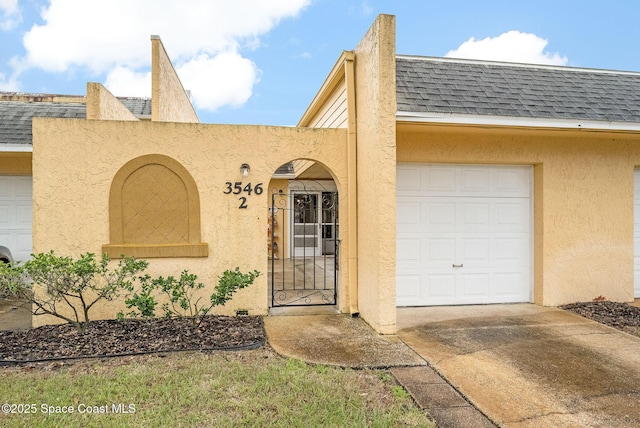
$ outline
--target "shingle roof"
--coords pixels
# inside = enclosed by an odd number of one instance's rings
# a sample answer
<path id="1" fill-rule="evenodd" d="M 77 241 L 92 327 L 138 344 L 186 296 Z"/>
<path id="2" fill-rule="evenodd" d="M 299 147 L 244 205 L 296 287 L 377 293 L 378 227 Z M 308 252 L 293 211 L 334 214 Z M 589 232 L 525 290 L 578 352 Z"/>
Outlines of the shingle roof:
<path id="1" fill-rule="evenodd" d="M 590 120 L 640 123 L 640 73 L 561 67 L 516 64 L 423 57 L 411 57 L 397 56 L 396 61 L 397 93 L 397 110 L 401 112 L 501 116 L 525 118 Z"/>
<path id="2" fill-rule="evenodd" d="M 32 130 L 31 121 L 33 117 L 68 118 L 86 118 L 86 105 L 80 102 L 10 101 L 0 101 L 0 144 L 23 145 L 30 145 L 32 141 Z M 138 117 L 151 116 L 151 100 L 144 98 L 120 98 L 120 100 L 132 113 Z"/>
<path id="3" fill-rule="evenodd" d="M 32 142 L 32 132 L 31 121 L 33 117 L 79 118 L 86 118 L 86 105 L 82 103 L 27 102 L 15 101 L 0 101 L 0 144 L 30 145 Z"/>
<path id="4" fill-rule="evenodd" d="M 150 98 L 118 97 L 119 101 L 132 112 L 135 116 L 140 117 L 144 117 L 151 116 L 151 103 L 152 103 Z"/>

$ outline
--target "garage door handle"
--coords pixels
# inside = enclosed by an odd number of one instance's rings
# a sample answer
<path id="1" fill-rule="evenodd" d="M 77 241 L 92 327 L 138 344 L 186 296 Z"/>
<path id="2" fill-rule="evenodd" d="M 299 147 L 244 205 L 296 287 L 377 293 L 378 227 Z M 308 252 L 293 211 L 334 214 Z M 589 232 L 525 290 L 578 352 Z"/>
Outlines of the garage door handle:
<path id="1" fill-rule="evenodd" d="M 455 268 L 459 268 L 463 267 L 463 264 L 453 264 L 452 267 Z"/>

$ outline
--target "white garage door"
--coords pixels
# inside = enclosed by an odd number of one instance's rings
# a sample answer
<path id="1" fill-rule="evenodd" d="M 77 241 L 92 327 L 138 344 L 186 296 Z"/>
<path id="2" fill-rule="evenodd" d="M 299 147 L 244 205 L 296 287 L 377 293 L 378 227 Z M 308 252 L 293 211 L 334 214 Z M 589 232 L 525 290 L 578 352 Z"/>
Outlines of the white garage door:
<path id="1" fill-rule="evenodd" d="M 397 306 L 408 306 L 530 302 L 532 286 L 531 260 L 532 200 L 531 168 L 526 166 L 509 166 L 397 164 Z"/>
<path id="2" fill-rule="evenodd" d="M 640 298 L 640 170 L 636 169 L 634 172 L 634 298 Z"/>
<path id="3" fill-rule="evenodd" d="M 8 247 L 12 253 L 15 260 L 28 260 L 32 251 L 32 176 L 0 176 L 0 245 Z"/>

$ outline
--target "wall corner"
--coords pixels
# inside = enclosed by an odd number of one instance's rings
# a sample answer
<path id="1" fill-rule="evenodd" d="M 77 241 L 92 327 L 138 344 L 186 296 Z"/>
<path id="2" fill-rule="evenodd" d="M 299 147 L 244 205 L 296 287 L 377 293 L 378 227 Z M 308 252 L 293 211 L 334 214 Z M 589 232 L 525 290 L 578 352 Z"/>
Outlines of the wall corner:
<path id="1" fill-rule="evenodd" d="M 151 35 L 152 53 L 152 121 L 197 123 L 200 122 L 189 97 L 180 80 L 161 40 L 159 36 Z"/>
<path id="2" fill-rule="evenodd" d="M 356 116 L 357 139 L 356 144 L 357 182 L 368 184 L 358 186 L 357 204 L 358 216 L 358 307 L 362 317 L 379 332 L 389 333 L 395 331 L 396 311 L 396 267 L 395 263 L 396 247 L 396 122 L 395 17 L 391 15 L 379 15 L 354 51 Z"/>
<path id="3" fill-rule="evenodd" d="M 86 90 L 87 94 L 86 99 L 86 116 L 87 120 L 110 120 L 133 121 L 138 121 L 138 118 L 101 84 L 89 82 Z"/>

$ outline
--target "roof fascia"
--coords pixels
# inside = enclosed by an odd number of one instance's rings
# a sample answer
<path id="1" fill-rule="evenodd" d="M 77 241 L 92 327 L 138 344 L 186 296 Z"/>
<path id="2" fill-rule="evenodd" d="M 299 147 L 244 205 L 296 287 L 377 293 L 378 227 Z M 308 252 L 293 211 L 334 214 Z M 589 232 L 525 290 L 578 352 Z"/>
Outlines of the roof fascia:
<path id="1" fill-rule="evenodd" d="M 640 72 L 634 71 L 618 70 L 569 66 L 513 62 L 458 58 L 407 55 L 397 54 L 396 58 L 419 61 L 432 62 L 441 62 L 480 65 L 489 65 L 501 67 L 512 67 L 530 69 L 542 69 L 556 71 L 592 73 L 615 75 L 640 76 Z"/>
<path id="2" fill-rule="evenodd" d="M 457 114 L 417 112 L 408 112 L 398 111 L 396 115 L 397 122 L 432 123 L 436 123 L 458 125 L 477 125 L 532 128 L 569 129 L 580 130 L 627 131 L 632 131 L 636 132 L 640 131 L 640 123 L 636 122 L 597 121 L 591 120 L 565 119 L 537 118 L 532 118 L 501 116 L 467 115 Z"/>
<path id="3" fill-rule="evenodd" d="M 31 144 L 4 144 L 0 143 L 0 152 L 17 152 L 28 153 L 33 151 L 33 148 Z"/>
<path id="4" fill-rule="evenodd" d="M 353 61 L 354 57 L 354 51 L 343 51 L 319 90 L 299 121 L 297 125 L 299 127 L 307 127 L 312 119 L 324 104 L 326 100 L 331 94 L 333 90 L 345 76 L 345 70 L 344 63 L 348 61 Z"/>

